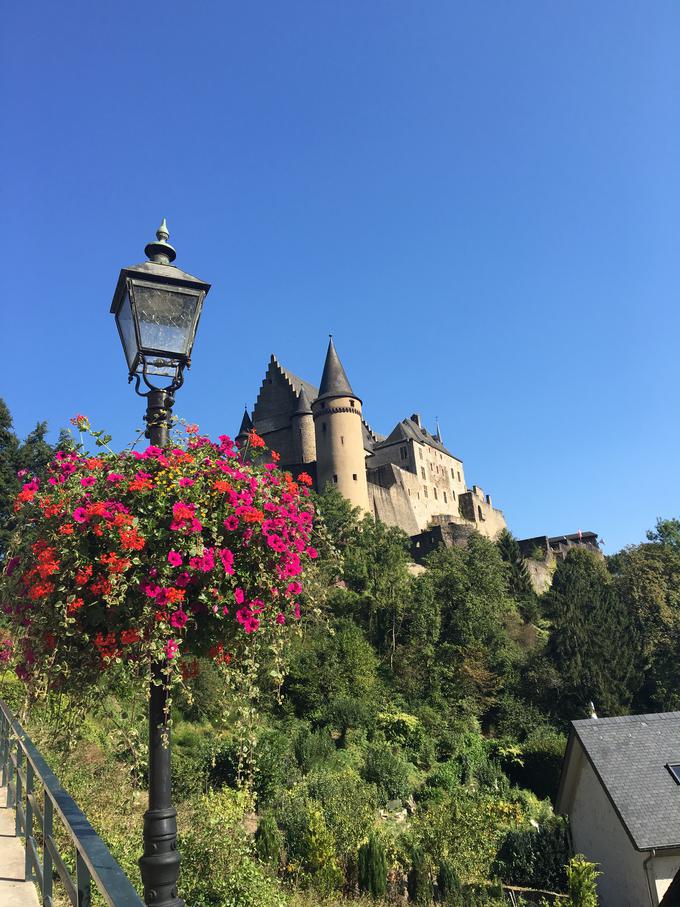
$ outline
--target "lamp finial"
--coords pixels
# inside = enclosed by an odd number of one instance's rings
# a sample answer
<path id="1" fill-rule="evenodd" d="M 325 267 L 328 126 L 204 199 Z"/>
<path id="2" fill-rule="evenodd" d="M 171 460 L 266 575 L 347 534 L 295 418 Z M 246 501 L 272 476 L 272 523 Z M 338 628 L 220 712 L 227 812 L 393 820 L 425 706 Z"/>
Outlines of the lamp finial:
<path id="1" fill-rule="evenodd" d="M 150 261 L 155 263 L 168 265 L 173 262 L 176 257 L 176 250 L 168 243 L 169 235 L 166 218 L 163 218 L 162 222 L 156 233 L 156 237 L 157 241 L 149 243 L 145 248 L 145 253 Z"/>

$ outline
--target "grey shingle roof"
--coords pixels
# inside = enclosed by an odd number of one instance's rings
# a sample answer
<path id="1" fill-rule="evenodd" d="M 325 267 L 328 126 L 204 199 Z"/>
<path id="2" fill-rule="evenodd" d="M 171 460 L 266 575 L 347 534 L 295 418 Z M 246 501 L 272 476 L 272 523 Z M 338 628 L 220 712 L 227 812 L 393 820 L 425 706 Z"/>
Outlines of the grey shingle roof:
<path id="1" fill-rule="evenodd" d="M 667 763 L 680 763 L 680 711 L 667 713 L 582 720 L 571 722 L 576 734 L 636 847 L 640 850 L 680 846 L 680 785 L 675 781 L 666 767 Z"/>
<path id="2" fill-rule="evenodd" d="M 443 443 L 425 429 L 417 424 L 414 420 L 408 418 L 401 421 L 387 437 L 383 442 L 387 445 L 402 439 L 405 440 L 412 439 L 432 447 L 437 450 L 447 454 L 455 459 L 459 459 L 446 448 Z"/>
<path id="3" fill-rule="evenodd" d="M 337 353 L 331 336 L 329 343 L 320 385 L 318 399 L 339 396 L 356 396 L 352 389 L 348 378 Z"/>

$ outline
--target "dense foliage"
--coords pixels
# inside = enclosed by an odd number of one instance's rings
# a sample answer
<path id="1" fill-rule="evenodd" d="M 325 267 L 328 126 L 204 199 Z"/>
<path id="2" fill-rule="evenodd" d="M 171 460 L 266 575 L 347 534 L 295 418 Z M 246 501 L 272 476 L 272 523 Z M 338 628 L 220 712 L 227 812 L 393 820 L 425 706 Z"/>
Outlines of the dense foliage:
<path id="1" fill-rule="evenodd" d="M 71 477 L 54 487 L 36 462 L 37 488 L 25 506 L 40 522 L 27 525 L 16 545 L 35 563 L 17 566 L 12 581 L 34 568 L 56 535 L 65 570 L 39 578 L 62 586 L 62 598 L 37 596 L 38 624 L 35 662 L 44 668 L 51 619 L 65 637 L 75 626 L 96 650 L 96 630 L 81 615 L 117 608 L 126 626 L 145 613 L 158 639 L 169 637 L 192 649 L 192 688 L 178 688 L 174 700 L 173 784 L 181 834 L 181 893 L 188 903 L 216 907 L 339 905 L 350 898 L 375 903 L 499 904 L 499 882 L 568 893 L 573 907 L 595 905 L 595 867 L 577 858 L 569 863 L 567 827 L 552 811 L 570 720 L 587 716 L 592 701 L 600 715 L 678 707 L 680 700 L 680 522 L 661 521 L 645 542 L 608 559 L 578 548 L 556 565 L 551 589 L 540 598 L 527 587 L 524 565 L 509 532 L 497 544 L 474 534 L 466 547 L 438 550 L 429 557 L 425 571 L 412 571 L 406 536 L 355 512 L 333 488 L 307 498 L 274 468 L 239 462 L 234 450 L 192 436 L 184 453 L 155 452 L 112 462 L 106 453 L 97 458 L 105 468 L 88 468 L 85 457 L 62 444 L 58 462 L 76 466 Z M 136 881 L 146 762 L 144 698 L 114 660 L 109 670 L 92 672 L 98 694 L 70 752 L 54 733 L 72 695 L 52 695 L 30 710 L 32 726 L 53 765 Z M 110 471 L 125 476 L 124 500 L 146 548 L 127 553 L 116 541 L 114 553 L 132 564 L 113 579 L 111 603 L 68 589 L 78 557 L 101 569 L 101 548 L 113 535 L 86 509 L 103 497 Z M 302 553 L 319 551 L 306 570 L 304 590 L 276 571 L 278 552 L 267 543 L 264 520 L 247 523 L 235 509 L 294 504 L 300 514 L 311 504 L 317 513 Z M 245 712 L 251 770 L 244 773 L 243 691 L 223 685 L 224 658 L 209 658 L 210 634 L 190 643 L 187 627 L 198 629 L 202 620 L 216 622 L 223 653 L 237 653 L 237 640 L 267 639 L 267 657 L 257 661 L 255 691 Z M 236 587 L 265 602 L 274 634 L 293 623 L 303 631 L 289 636 L 285 672 L 271 666 L 284 654 L 273 636 L 248 631 L 234 611 Z M 39 502 L 65 494 L 74 489 L 64 513 L 42 519 Z M 235 502 L 212 482 L 225 481 L 238 496 L 254 478 L 253 500 Z M 171 529 L 177 501 L 196 508 L 181 529 Z M 160 589 L 189 589 L 182 602 L 158 604 Z M 18 706 L 21 688 L 7 676 L 2 694 Z M 150 474 L 153 490 L 129 489 L 141 472 Z M 265 687 L 282 678 L 282 698 L 264 695 Z M 173 627 L 171 617 L 179 607 L 188 616 L 185 628 Z M 264 563 L 276 576 L 265 588 L 257 578 Z M 215 616 L 212 588 L 231 613 Z M 278 510 L 291 540 L 301 528 Z M 223 479 L 213 474 L 217 460 L 236 472 Z M 214 564 L 205 572 L 197 561 L 211 548 Z M 65 622 L 72 595 L 86 600 Z M 219 552 L 226 547 L 233 555 L 231 575 Z M 234 512 L 240 527 L 229 531 L 223 521 Z M 206 610 L 191 614 L 183 601 L 200 603 Z M 190 530 L 193 518 L 201 523 L 201 540 Z M 5 621 L 16 640 L 27 634 Z M 73 523 L 73 532 L 60 536 L 58 526 Z M 173 580 L 185 572 L 191 577 L 185 587 Z M 72 517 L 78 506 L 86 512 L 82 523 Z M 11 649 L 0 649 L 0 660 L 11 661 Z M 173 551 L 184 563 L 167 561 Z"/>

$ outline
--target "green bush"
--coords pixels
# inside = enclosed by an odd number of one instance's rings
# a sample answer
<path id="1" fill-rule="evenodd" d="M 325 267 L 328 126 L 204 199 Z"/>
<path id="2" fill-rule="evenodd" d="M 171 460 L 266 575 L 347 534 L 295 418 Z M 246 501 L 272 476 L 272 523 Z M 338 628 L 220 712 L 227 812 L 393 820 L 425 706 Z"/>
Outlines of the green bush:
<path id="1" fill-rule="evenodd" d="M 441 859 L 439 865 L 437 875 L 437 901 L 448 906 L 446 907 L 463 907 L 463 896 L 462 887 L 460 881 L 453 865 L 448 859 Z"/>
<path id="2" fill-rule="evenodd" d="M 212 791 L 196 800 L 193 810 L 182 816 L 178 846 L 182 856 L 181 895 L 193 907 L 283 907 L 285 899 L 277 882 L 266 873 L 256 860 L 252 841 L 245 833 L 242 822 L 244 813 L 252 807 L 252 802 L 245 792 L 224 788 L 219 791 Z"/>
<path id="3" fill-rule="evenodd" d="M 331 756 L 335 754 L 336 748 L 327 730 L 310 731 L 303 729 L 296 738 L 294 746 L 295 757 L 302 772 L 306 774 L 312 770 L 316 765 L 326 762 Z"/>
<path id="4" fill-rule="evenodd" d="M 336 844 L 332 833 L 328 828 L 321 803 L 308 796 L 305 784 L 283 793 L 276 804 L 275 811 L 276 820 L 283 833 L 287 859 L 287 873 L 296 881 L 306 887 L 312 887 L 322 894 L 328 894 L 342 886 L 343 876 L 336 855 Z"/>
<path id="5" fill-rule="evenodd" d="M 567 901 L 567 907 L 597 907 L 599 901 L 597 896 L 596 879 L 602 874 L 596 870 L 597 864 L 587 861 L 583 855 L 578 854 L 570 860 L 566 869 L 569 897 Z"/>
<path id="6" fill-rule="evenodd" d="M 277 824 L 275 819 L 270 813 L 263 817 L 258 826 L 255 836 L 255 843 L 258 854 L 263 861 L 272 864 L 277 868 L 279 863 L 283 846 L 283 838 Z"/>
<path id="7" fill-rule="evenodd" d="M 499 849 L 492 871 L 502 878 L 505 883 L 558 892 L 566 890 L 567 880 L 565 866 L 570 854 L 570 847 L 567 824 L 562 818 L 556 818 L 537 829 L 512 829 L 506 835 Z"/>
<path id="8" fill-rule="evenodd" d="M 421 847 L 417 846 L 413 848 L 411 856 L 411 865 L 408 874 L 408 881 L 407 881 L 409 897 L 414 904 L 421 905 L 428 905 L 432 903 L 433 893 L 433 888 L 430 873 L 430 867 L 426 855 Z"/>
<path id="9" fill-rule="evenodd" d="M 530 736 L 522 746 L 522 757 L 521 764 L 514 760 L 503 766 L 506 774 L 513 783 L 533 791 L 539 799 L 550 798 L 554 804 L 557 795 L 566 745 L 566 739 L 564 735 L 550 729 L 540 729 Z"/>
<path id="10" fill-rule="evenodd" d="M 348 766 L 341 768 L 319 768 L 307 778 L 307 786 L 309 795 L 321 804 L 327 826 L 334 838 L 337 857 L 347 876 L 355 861 L 356 853 L 360 843 L 369 833 L 374 821 L 375 814 L 378 804 L 375 787 L 364 782 L 356 770 Z"/>
<path id="11" fill-rule="evenodd" d="M 382 803 L 392 800 L 407 798 L 410 792 L 408 763 L 401 754 L 395 751 L 383 740 L 377 740 L 368 746 L 362 775 L 367 782 L 376 785 L 379 797 Z"/>
<path id="12" fill-rule="evenodd" d="M 372 831 L 367 842 L 360 847 L 358 855 L 358 878 L 360 891 L 368 893 L 374 898 L 382 897 L 386 893 L 387 887 L 387 860 L 384 848 L 376 833 Z"/>

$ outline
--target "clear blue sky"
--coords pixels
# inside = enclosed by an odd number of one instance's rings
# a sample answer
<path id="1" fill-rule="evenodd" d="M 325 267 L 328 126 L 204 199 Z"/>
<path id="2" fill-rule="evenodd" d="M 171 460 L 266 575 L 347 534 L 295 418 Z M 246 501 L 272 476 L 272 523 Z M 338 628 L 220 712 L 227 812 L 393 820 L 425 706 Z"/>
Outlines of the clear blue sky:
<path id="1" fill-rule="evenodd" d="M 438 415 L 446 444 L 465 461 L 467 478 L 491 493 L 518 537 L 593 529 L 605 539 L 607 552 L 640 540 L 658 516 L 680 516 L 678 380 L 680 253 L 680 5 L 675 0 L 587 2 L 340 0 L 269 0 L 265 2 L 59 3 L 6 4 L 0 46 L 2 89 L 2 379 L 0 387 L 22 436 L 43 418 L 55 433 L 77 411 L 108 428 L 122 447 L 141 423 L 143 404 L 126 384 L 125 365 L 109 307 L 119 267 L 144 260 L 143 247 L 165 215 L 181 267 L 212 283 L 195 349 L 194 365 L 178 398 L 177 412 L 212 433 L 236 432 L 244 404 L 253 405 L 271 351 L 292 370 L 317 383 L 330 330 L 370 424 L 381 433 L 417 409 L 432 428 Z"/>

